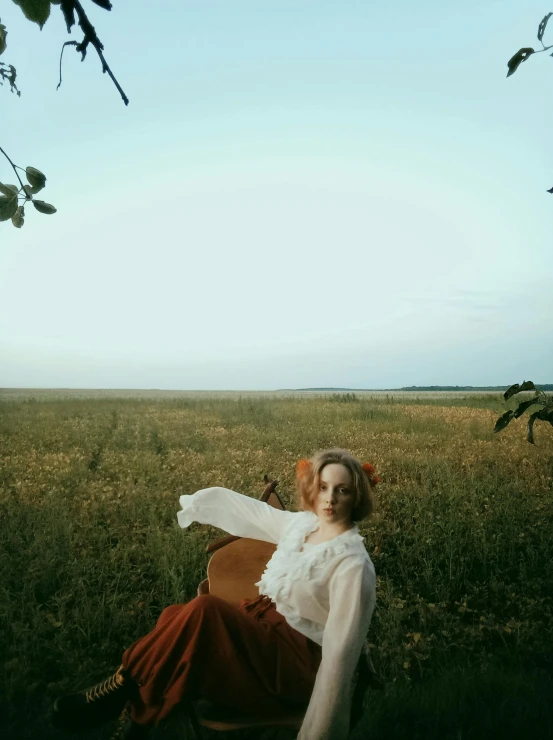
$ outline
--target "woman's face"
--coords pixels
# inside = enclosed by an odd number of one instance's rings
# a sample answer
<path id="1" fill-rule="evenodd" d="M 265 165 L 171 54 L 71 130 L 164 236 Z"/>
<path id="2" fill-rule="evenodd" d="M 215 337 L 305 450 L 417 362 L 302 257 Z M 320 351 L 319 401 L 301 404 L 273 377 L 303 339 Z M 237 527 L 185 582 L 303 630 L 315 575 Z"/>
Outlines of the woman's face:
<path id="1" fill-rule="evenodd" d="M 319 480 L 319 490 L 314 498 L 315 512 L 325 527 L 331 525 L 352 525 L 351 514 L 354 503 L 354 496 L 352 488 L 352 477 L 347 468 L 341 464 L 326 464 L 320 473 Z"/>

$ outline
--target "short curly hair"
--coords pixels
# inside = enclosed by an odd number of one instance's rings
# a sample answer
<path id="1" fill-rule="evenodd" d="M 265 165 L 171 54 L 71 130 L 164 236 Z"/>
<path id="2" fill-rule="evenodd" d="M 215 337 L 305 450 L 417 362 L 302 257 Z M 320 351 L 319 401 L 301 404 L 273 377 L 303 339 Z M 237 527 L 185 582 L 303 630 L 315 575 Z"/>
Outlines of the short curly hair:
<path id="1" fill-rule="evenodd" d="M 351 513 L 351 519 L 355 522 L 361 521 L 371 516 L 375 510 L 374 488 L 371 484 L 359 461 L 345 449 L 336 448 L 316 452 L 309 460 L 310 465 L 304 470 L 303 474 L 296 479 L 296 504 L 299 509 L 314 511 L 314 501 L 317 491 L 322 469 L 329 464 L 342 464 L 349 472 L 352 479 L 354 502 Z"/>

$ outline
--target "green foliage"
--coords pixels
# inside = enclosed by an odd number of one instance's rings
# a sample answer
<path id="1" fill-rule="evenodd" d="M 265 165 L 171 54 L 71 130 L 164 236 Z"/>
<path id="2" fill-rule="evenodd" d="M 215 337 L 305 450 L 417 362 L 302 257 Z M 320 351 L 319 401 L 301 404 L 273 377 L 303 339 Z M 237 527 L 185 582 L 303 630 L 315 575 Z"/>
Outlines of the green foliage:
<path id="1" fill-rule="evenodd" d="M 0 55 L 3 54 L 7 46 L 7 32 L 6 27 L 2 24 L 0 22 Z"/>
<path id="2" fill-rule="evenodd" d="M 44 174 L 35 168 L 30 166 L 25 169 L 27 179 L 30 185 L 30 192 L 34 194 L 38 192 L 43 189 L 46 183 L 46 178 Z"/>
<path id="3" fill-rule="evenodd" d="M 41 29 L 46 22 L 50 15 L 51 0 L 12 0 L 16 5 L 20 7 L 27 19 L 38 24 Z"/>
<path id="4" fill-rule="evenodd" d="M 6 156 L 19 180 L 20 186 L 0 183 L 0 221 L 12 220 L 12 224 L 17 228 L 21 228 L 24 224 L 25 213 L 24 209 L 25 203 L 32 202 L 35 209 L 41 213 L 48 215 L 55 213 L 57 209 L 52 205 L 41 200 L 35 200 L 33 196 L 44 188 L 46 183 L 46 176 L 39 170 L 30 166 L 24 169 L 28 184 L 23 183 L 17 171 L 23 169 L 15 165 L 1 147 L 0 151 Z"/>
<path id="5" fill-rule="evenodd" d="M 17 73 L 13 65 L 2 62 L 0 62 L 0 84 L 4 85 L 4 82 L 8 82 L 12 93 L 14 92 L 20 97 L 20 92 L 17 87 L 16 82 Z M 0 23 L 0 55 L 3 54 L 7 47 L 7 30 L 5 26 Z"/>
<path id="6" fill-rule="evenodd" d="M 550 12 L 544 17 L 540 23 L 537 36 L 539 41 L 543 43 L 543 36 L 549 19 L 553 14 L 553 13 Z"/>
<path id="7" fill-rule="evenodd" d="M 543 42 L 543 38 L 549 18 L 553 15 L 550 11 L 541 21 L 538 28 L 537 37 L 543 48 L 537 51 L 530 47 L 524 47 L 515 53 L 508 62 L 508 70 L 507 77 L 508 77 L 515 73 L 519 66 L 531 56 L 552 49 L 553 45 L 545 46 Z M 546 192 L 553 194 L 553 187 Z M 529 428 L 529 442 L 531 435 L 531 431 Z"/>
<path id="8" fill-rule="evenodd" d="M 2 193 L 0 196 L 0 221 L 6 221 L 14 216 L 18 207 L 18 193 L 17 189 L 13 192 L 11 192 L 9 186 L 3 186 Z"/>
<path id="9" fill-rule="evenodd" d="M 510 386 L 504 394 L 505 403 L 518 394 L 534 390 L 532 398 L 528 400 L 517 399 L 517 407 L 506 411 L 496 422 L 494 429 L 495 433 L 501 431 L 507 427 L 511 420 L 519 418 L 525 412 L 532 407 L 537 406 L 542 408 L 535 409 L 528 420 L 527 431 L 527 442 L 534 444 L 534 438 L 533 429 L 535 421 L 538 420 L 549 422 L 553 427 L 553 398 L 548 399 L 546 394 L 541 390 L 536 387 L 532 381 L 523 381 L 523 385 L 517 384 Z"/>
<path id="10" fill-rule="evenodd" d="M 549 50 L 552 46 L 546 47 L 543 43 L 543 36 L 548 22 L 553 13 L 548 13 L 541 21 L 538 28 L 537 38 L 542 44 L 543 48 L 537 52 L 531 47 L 524 47 L 515 53 L 508 62 L 508 70 L 507 77 L 508 77 L 515 73 L 519 66 L 532 55 L 538 53 Z"/>
<path id="11" fill-rule="evenodd" d="M 533 48 L 521 48 L 508 62 L 508 70 L 507 77 L 511 76 L 515 72 L 522 62 L 526 61 L 533 53 L 535 53 Z"/>
<path id="12" fill-rule="evenodd" d="M 33 204 L 36 210 L 44 214 L 49 215 L 55 213 L 57 209 L 53 206 L 41 200 L 33 200 Z"/>
<path id="13" fill-rule="evenodd" d="M 49 18 L 52 5 L 60 5 L 69 33 L 76 19 L 85 36 L 81 42 L 71 41 L 64 43 L 61 54 L 66 45 L 73 45 L 84 60 L 89 45 L 95 49 L 102 63 L 102 69 L 113 81 L 125 103 L 128 104 L 128 99 L 110 69 L 103 55 L 103 46 L 79 1 L 71 0 L 13 0 L 28 20 L 39 25 L 41 29 Z M 12 166 L 21 184 L 15 196 L 11 191 L 12 186 L 0 184 L 0 221 L 11 220 L 14 227 L 21 228 L 24 224 L 24 204 L 30 200 L 38 212 L 48 215 L 56 213 L 56 207 L 42 200 L 34 200 L 33 196 L 45 186 L 46 178 L 40 171 L 32 167 L 26 168 L 27 185 L 23 183 L 17 172 L 17 168 L 1 147 L 0 149 Z M 13 65 L 0 62 L 0 84 L 9 83 L 12 92 L 20 93 L 16 85 L 16 71 Z M 5 26 L 0 23 L 0 56 L 7 49 L 7 31 Z M 93 3 L 106 10 L 112 9 L 110 0 L 92 0 Z M 61 83 L 61 57 L 60 60 L 60 81 L 58 88 Z"/>
<path id="14" fill-rule="evenodd" d="M 128 105 L 129 100 L 114 76 L 103 54 L 104 47 L 88 18 L 81 2 L 74 0 L 12 0 L 15 4 L 19 6 L 27 19 L 39 25 L 41 29 L 50 16 L 51 5 L 59 5 L 69 33 L 77 21 L 84 35 L 81 42 L 73 41 L 68 41 L 63 44 L 60 59 L 60 81 L 57 88 L 61 85 L 61 62 L 65 46 L 73 46 L 81 55 L 81 61 L 85 58 L 89 45 L 96 50 L 102 64 L 102 71 L 111 78 L 126 105 Z M 0 82 L 9 81 L 12 90 L 20 94 L 15 85 L 16 72 L 13 66 L 0 63 Z M 0 55 L 6 47 L 6 27 L 0 25 Z M 112 7 L 110 0 L 90 0 L 96 5 L 106 10 L 111 11 Z"/>

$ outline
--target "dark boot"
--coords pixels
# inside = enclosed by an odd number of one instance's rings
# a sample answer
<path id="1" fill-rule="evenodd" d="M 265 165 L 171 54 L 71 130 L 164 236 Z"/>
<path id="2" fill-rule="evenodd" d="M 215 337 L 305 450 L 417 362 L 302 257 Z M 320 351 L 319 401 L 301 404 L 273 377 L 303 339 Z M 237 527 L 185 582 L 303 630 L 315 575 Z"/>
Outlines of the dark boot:
<path id="1" fill-rule="evenodd" d="M 130 717 L 130 705 L 128 702 L 119 717 L 117 726 L 110 740 L 146 740 L 150 734 L 148 726 L 138 724 L 133 722 Z"/>
<path id="2" fill-rule="evenodd" d="M 72 730 L 85 729 L 95 727 L 110 719 L 117 717 L 121 713 L 128 701 L 138 697 L 138 686 L 121 664 L 115 674 L 102 682 L 86 690 L 62 696 L 55 701 L 52 722 L 56 728 Z"/>

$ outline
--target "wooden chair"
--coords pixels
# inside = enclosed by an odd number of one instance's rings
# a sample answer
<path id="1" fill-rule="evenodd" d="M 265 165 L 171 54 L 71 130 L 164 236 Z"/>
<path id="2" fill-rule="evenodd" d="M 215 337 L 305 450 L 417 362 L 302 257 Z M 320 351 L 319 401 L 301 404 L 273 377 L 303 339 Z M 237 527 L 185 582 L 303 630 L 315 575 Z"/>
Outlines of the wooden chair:
<path id="1" fill-rule="evenodd" d="M 254 584 L 259 581 L 269 560 L 276 549 L 276 545 L 258 540 L 229 535 L 214 541 L 208 545 L 207 552 L 212 554 L 207 566 L 207 578 L 200 583 L 197 591 L 198 595 L 212 594 L 238 606 L 243 598 L 256 599 L 259 595 L 258 589 Z M 301 727 L 307 706 L 303 711 L 276 716 L 258 717 L 243 715 L 208 701 L 201 700 L 192 704 L 190 715 L 191 725 L 198 737 L 203 736 L 202 728 L 218 731 L 225 731 L 272 728 L 276 731 L 286 728 L 297 731 Z M 367 688 L 383 689 L 383 684 L 375 671 L 369 656 L 362 652 L 357 668 L 357 678 L 352 699 L 351 730 L 356 726 L 363 714 L 363 700 Z M 282 510 L 286 508 L 276 490 L 278 480 L 270 481 L 265 475 L 264 480 L 266 487 L 260 499 L 269 505 Z"/>

